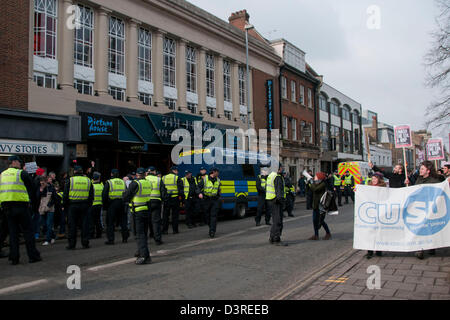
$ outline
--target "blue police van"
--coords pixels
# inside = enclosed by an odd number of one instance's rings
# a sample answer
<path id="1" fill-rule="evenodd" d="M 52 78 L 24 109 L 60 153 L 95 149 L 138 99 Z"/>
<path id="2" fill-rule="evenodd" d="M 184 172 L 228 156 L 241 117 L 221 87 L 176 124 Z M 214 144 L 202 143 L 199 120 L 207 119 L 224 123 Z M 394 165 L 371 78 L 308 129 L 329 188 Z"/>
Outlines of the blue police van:
<path id="1" fill-rule="evenodd" d="M 260 165 L 270 165 L 270 155 L 251 152 L 241 152 L 231 149 L 211 148 L 209 149 L 201 149 L 180 153 L 177 164 L 179 176 L 184 177 L 186 169 L 190 171 L 195 178 L 198 175 L 201 167 L 205 167 L 208 175 L 211 169 L 216 167 L 219 171 L 219 176 L 221 183 L 220 187 L 222 204 L 221 210 L 238 218 L 243 218 L 249 210 L 257 208 L 257 199 L 258 193 L 256 187 L 256 179 L 260 172 Z M 221 157 L 223 161 L 210 161 L 218 158 L 216 157 Z"/>

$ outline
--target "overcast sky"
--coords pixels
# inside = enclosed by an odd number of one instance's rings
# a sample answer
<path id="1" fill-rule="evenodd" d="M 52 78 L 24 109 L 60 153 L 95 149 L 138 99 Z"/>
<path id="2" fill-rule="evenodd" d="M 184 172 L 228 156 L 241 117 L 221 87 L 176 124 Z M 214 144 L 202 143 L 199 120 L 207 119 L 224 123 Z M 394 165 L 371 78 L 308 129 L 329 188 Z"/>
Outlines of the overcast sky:
<path id="1" fill-rule="evenodd" d="M 433 0 L 270 0 L 189 0 L 195 5 L 226 21 L 232 12 L 246 9 L 250 17 L 250 22 L 262 35 L 270 40 L 284 38 L 306 52 L 306 60 L 318 73 L 324 76 L 324 81 L 361 104 L 363 108 L 378 112 L 379 121 L 393 125 L 410 124 L 413 130 L 424 129 L 424 111 L 433 98 L 433 92 L 425 87 L 425 69 L 423 65 L 423 58 L 431 46 L 431 33 L 435 28 L 435 17 L 438 12 Z M 367 27 L 367 21 L 372 17 L 367 11 L 371 5 L 376 5 L 380 11 L 380 30 L 372 30 Z M 448 133 L 450 128 L 446 128 L 447 134 L 440 133 L 448 148 Z"/>

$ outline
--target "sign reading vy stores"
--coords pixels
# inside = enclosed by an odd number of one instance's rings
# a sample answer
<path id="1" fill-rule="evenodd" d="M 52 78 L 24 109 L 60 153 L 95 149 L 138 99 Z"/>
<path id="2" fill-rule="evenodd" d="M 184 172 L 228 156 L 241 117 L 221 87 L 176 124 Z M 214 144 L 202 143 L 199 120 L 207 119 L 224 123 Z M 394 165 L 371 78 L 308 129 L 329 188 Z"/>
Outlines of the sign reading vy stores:
<path id="1" fill-rule="evenodd" d="M 405 148 L 412 147 L 412 143 L 411 132 L 410 126 L 406 125 L 401 125 L 403 126 L 396 126 L 394 127 L 395 141 L 395 148 Z"/>
<path id="2" fill-rule="evenodd" d="M 445 159 L 444 152 L 443 144 L 443 140 L 440 138 L 436 138 L 438 139 L 432 139 L 428 140 L 426 148 L 427 152 L 427 160 L 441 160 Z"/>
<path id="3" fill-rule="evenodd" d="M 50 142 L 32 141 L 12 140 L 4 139 L 0 139 L 0 154 L 19 154 L 26 155 L 49 156 L 64 156 L 64 147 L 63 143 Z"/>
<path id="4" fill-rule="evenodd" d="M 93 114 L 85 113 L 81 113 L 82 119 L 82 140 L 105 140 L 116 141 L 118 138 L 118 121 L 115 117 Z"/>

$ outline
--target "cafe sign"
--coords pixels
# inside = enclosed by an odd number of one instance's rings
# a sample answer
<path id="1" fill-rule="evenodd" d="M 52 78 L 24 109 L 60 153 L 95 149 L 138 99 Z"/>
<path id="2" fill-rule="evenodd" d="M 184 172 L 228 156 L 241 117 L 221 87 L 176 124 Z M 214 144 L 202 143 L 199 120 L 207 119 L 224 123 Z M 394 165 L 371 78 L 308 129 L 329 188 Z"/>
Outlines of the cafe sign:
<path id="1" fill-rule="evenodd" d="M 17 154 L 26 155 L 49 156 L 63 156 L 64 152 L 64 147 L 63 143 L 52 142 L 30 141 L 0 139 L 0 154 Z"/>

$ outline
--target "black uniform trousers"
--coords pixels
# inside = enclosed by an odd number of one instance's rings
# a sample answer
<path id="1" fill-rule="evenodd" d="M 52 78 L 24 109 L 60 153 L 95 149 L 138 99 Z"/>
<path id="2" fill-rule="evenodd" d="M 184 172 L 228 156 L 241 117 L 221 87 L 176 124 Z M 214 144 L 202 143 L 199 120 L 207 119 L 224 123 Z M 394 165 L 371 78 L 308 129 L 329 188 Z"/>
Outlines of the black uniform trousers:
<path id="1" fill-rule="evenodd" d="M 27 254 L 30 260 L 40 259 L 40 252 L 36 248 L 34 234 L 31 221 L 31 213 L 27 203 L 23 205 L 19 204 L 15 204 L 12 206 L 3 206 L 4 213 L 7 219 L 9 232 L 9 240 L 10 244 L 9 261 L 18 262 L 20 257 L 19 246 L 19 234 L 22 230 L 24 237 L 26 246 Z"/>
<path id="2" fill-rule="evenodd" d="M 306 208 L 307 210 L 311 210 L 312 209 L 313 199 L 313 195 L 311 191 L 309 189 L 306 193 Z"/>
<path id="3" fill-rule="evenodd" d="M 286 196 L 286 202 L 285 209 L 287 212 L 289 216 L 291 216 L 294 208 L 295 197 L 290 193 L 289 192 Z"/>
<path id="4" fill-rule="evenodd" d="M 282 204 L 281 204 L 275 199 L 271 200 L 267 200 L 266 203 L 267 208 L 271 214 L 272 218 L 272 226 L 270 232 L 270 241 L 277 242 L 281 241 L 281 236 L 283 227 L 283 223 Z"/>
<path id="5" fill-rule="evenodd" d="M 150 212 L 147 210 L 143 211 L 135 212 L 132 213 L 134 217 L 136 230 L 137 242 L 136 240 L 139 257 L 148 258 L 150 255 L 148 245 L 148 234 L 150 218 Z"/>
<path id="6" fill-rule="evenodd" d="M 217 219 L 218 213 L 220 209 L 220 202 L 218 198 L 216 197 L 211 197 L 204 196 L 204 206 L 206 214 L 207 222 L 209 226 L 209 232 L 215 233 L 216 231 L 217 223 Z"/>
<path id="7" fill-rule="evenodd" d="M 266 199 L 266 195 L 264 194 L 260 194 L 258 195 L 257 214 L 255 218 L 256 223 L 260 223 L 262 216 L 262 215 L 265 210 L 265 222 L 268 223 L 269 223 L 271 218 L 269 210 L 267 210 L 266 202 L 265 197 Z"/>
<path id="8" fill-rule="evenodd" d="M 336 197 L 338 200 L 338 205 L 341 206 L 342 204 L 342 194 L 341 187 L 339 186 L 334 186 L 334 188 L 336 188 L 335 192 L 334 192 Z"/>
<path id="9" fill-rule="evenodd" d="M 149 202 L 150 206 L 149 217 L 149 221 L 148 225 L 150 232 L 150 237 L 153 237 L 156 242 L 162 241 L 162 228 L 161 221 L 162 223 L 161 214 L 161 202 L 162 201 L 153 199 Z"/>
<path id="10" fill-rule="evenodd" d="M 109 242 L 114 242 L 115 238 L 114 227 L 115 229 L 115 222 L 118 218 L 120 222 L 122 236 L 122 240 L 127 240 L 129 236 L 128 225 L 128 219 L 124 204 L 122 199 L 115 199 L 110 202 L 107 212 L 106 220 L 107 230 L 107 238 Z"/>
<path id="11" fill-rule="evenodd" d="M 344 187 L 344 191 L 345 201 L 347 205 L 348 203 L 348 198 L 350 195 L 350 199 L 351 197 L 353 204 L 355 201 L 354 196 L 354 192 L 351 186 L 346 186 Z"/>
<path id="12" fill-rule="evenodd" d="M 90 233 L 90 237 L 93 238 L 100 238 L 102 234 L 103 229 L 102 226 L 101 215 L 102 207 L 101 205 L 91 206 L 89 215 L 90 221 L 90 229 L 89 227 Z"/>
<path id="13" fill-rule="evenodd" d="M 0 210 L 0 251 L 2 250 L 4 243 L 8 235 L 8 221 L 6 216 L 6 212 L 1 207 Z"/>
<path id="14" fill-rule="evenodd" d="M 84 247 L 89 245 L 90 233 L 89 235 L 90 216 L 89 218 L 90 210 L 90 205 L 86 202 L 70 202 L 68 209 L 68 226 L 69 230 L 68 239 L 68 243 L 70 248 L 75 248 L 77 241 L 77 228 L 80 224 L 81 228 L 81 242 Z"/>
<path id="15" fill-rule="evenodd" d="M 163 218 L 163 232 L 167 232 L 169 227 L 169 217 L 171 213 L 172 215 L 172 226 L 173 232 L 178 232 L 179 212 L 180 202 L 177 195 L 177 197 L 172 197 L 164 203 Z"/>
<path id="16" fill-rule="evenodd" d="M 185 199 L 184 204 L 184 205 L 186 217 L 186 223 L 188 226 L 194 224 L 194 220 L 193 218 L 195 207 L 195 199 L 193 198 L 192 198 Z"/>

